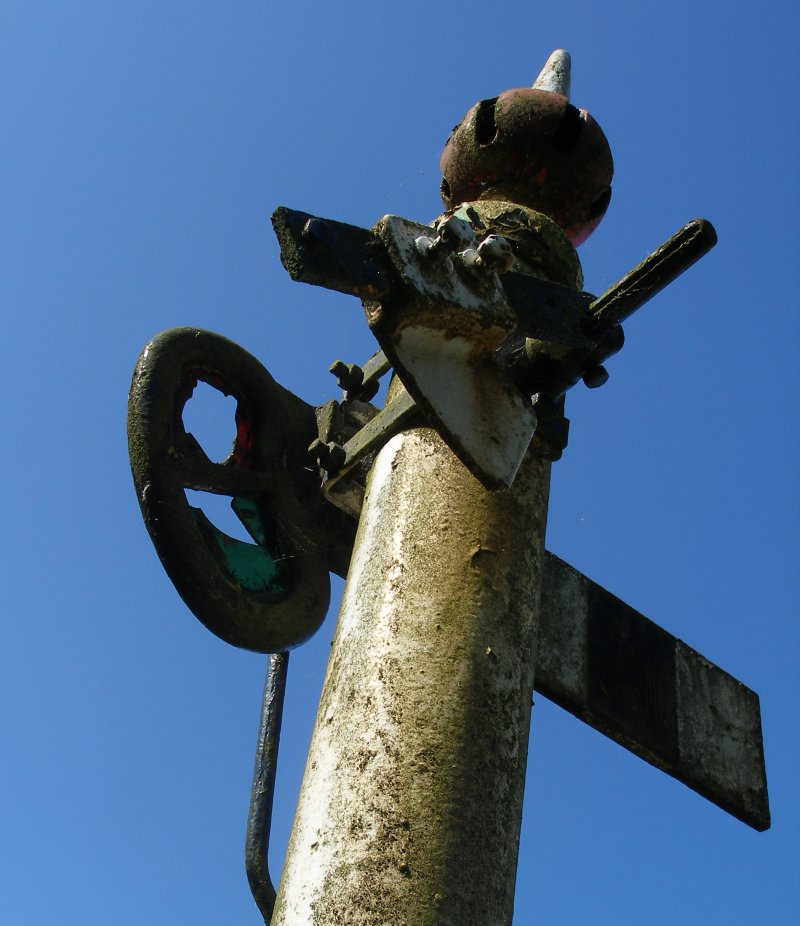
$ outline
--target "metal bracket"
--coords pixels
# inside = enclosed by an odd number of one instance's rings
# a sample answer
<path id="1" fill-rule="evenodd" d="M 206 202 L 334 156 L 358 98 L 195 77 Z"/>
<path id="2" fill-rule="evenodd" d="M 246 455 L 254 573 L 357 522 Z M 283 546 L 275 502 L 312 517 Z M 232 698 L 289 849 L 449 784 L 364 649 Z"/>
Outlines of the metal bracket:
<path id="1" fill-rule="evenodd" d="M 476 256 L 492 235 L 486 236 L 477 249 L 458 250 L 464 243 L 457 229 L 444 229 L 445 217 L 435 229 L 387 215 L 371 231 L 281 207 L 272 215 L 283 264 L 294 279 L 360 296 L 371 328 L 402 381 L 429 422 L 471 471 L 490 489 L 508 486 L 541 418 L 528 402 L 537 395 L 538 409 L 552 411 L 554 403 L 579 380 L 594 389 L 609 378 L 602 363 L 625 342 L 620 323 L 712 248 L 717 239 L 712 225 L 702 218 L 689 223 L 599 298 L 532 276 L 512 271 L 496 275 L 493 262 Z M 566 442 L 566 421 L 550 415 L 546 433 L 532 447 L 549 459 L 557 459 Z M 473 402 L 451 402 L 454 389 L 469 390 Z"/>
<path id="2" fill-rule="evenodd" d="M 342 456 L 340 465 L 328 473 L 322 485 L 323 494 L 334 505 L 357 520 L 362 505 L 368 473 L 376 453 L 392 436 L 400 431 L 419 412 L 412 397 L 404 390 L 399 396 L 391 401 L 341 446 Z"/>

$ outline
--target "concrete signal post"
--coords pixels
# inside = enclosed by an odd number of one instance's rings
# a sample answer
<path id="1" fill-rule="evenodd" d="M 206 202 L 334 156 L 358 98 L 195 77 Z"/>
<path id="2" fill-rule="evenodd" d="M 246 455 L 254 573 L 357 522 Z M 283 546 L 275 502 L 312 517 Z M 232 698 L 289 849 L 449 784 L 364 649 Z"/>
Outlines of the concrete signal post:
<path id="1" fill-rule="evenodd" d="M 266 921 L 276 926 L 508 926 L 512 916 L 533 688 L 757 829 L 769 826 L 758 698 L 750 690 L 544 549 L 550 470 L 567 445 L 564 394 L 577 382 L 596 388 L 608 379 L 603 362 L 623 346 L 621 322 L 715 244 L 714 230 L 704 219 L 689 223 L 600 298 L 585 292 L 576 247 L 592 233 L 610 204 L 611 150 L 597 122 L 569 101 L 570 56 L 555 51 L 532 87 L 477 103 L 453 131 L 442 156 L 444 214 L 430 226 L 388 215 L 368 230 L 281 207 L 273 217 L 284 265 L 294 279 L 358 296 L 380 350 L 365 366 L 335 364 L 344 399 L 315 409 L 280 388 L 250 355 L 209 333 L 162 335 L 143 352 L 131 392 L 130 430 L 134 475 L 145 519 L 162 560 L 192 611 L 227 642 L 262 652 L 286 651 L 310 635 L 324 616 L 328 570 L 348 575 L 280 886 L 276 898 L 269 878 L 255 894 Z M 176 407 L 154 416 L 160 363 L 229 390 L 239 400 L 237 444 L 225 465 L 209 467 L 177 422 L 188 387 L 175 380 Z M 249 552 L 182 507 L 184 486 L 230 495 L 255 542 Z M 275 679 L 270 676 L 257 781 L 272 784 L 279 723 L 274 720 Z M 265 856 L 264 813 L 260 784 L 251 815 L 255 858 Z M 150 446 L 181 447 L 182 469 L 163 476 Z M 197 555 L 184 562 L 189 543 L 203 550 L 215 578 L 198 593 Z M 379 376 L 391 369 L 394 374 L 383 410 L 371 405 Z M 303 553 L 303 577 L 280 568 L 286 550 Z M 353 554 L 334 561 L 327 551 L 344 546 Z M 272 658 L 269 671 L 285 673 L 286 660 Z"/>

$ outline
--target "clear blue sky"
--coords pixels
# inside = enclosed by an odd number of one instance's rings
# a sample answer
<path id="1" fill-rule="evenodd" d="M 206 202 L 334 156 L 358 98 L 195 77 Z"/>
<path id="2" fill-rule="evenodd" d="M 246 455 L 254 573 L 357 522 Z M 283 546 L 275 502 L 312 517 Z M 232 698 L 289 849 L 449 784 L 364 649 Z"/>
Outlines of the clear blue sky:
<path id="1" fill-rule="evenodd" d="M 571 444 L 555 470 L 547 546 L 760 693 L 774 828 L 759 835 L 538 697 L 534 715 L 515 922 L 567 924 L 797 923 L 800 817 L 798 743 L 798 350 L 800 343 L 795 276 L 798 241 L 797 5 L 677 2 L 541 3 L 318 3 L 8 0 L 0 4 L 2 381 L 4 637 L 0 649 L 0 919 L 11 926 L 39 924 L 258 924 L 243 872 L 242 846 L 264 659 L 223 645 L 190 616 L 163 572 L 142 524 L 130 479 L 125 438 L 126 393 L 137 353 L 153 333 L 187 324 L 218 331 L 254 352 L 280 382 L 316 405 L 337 395 L 327 368 L 332 359 L 364 360 L 374 348 L 356 300 L 292 283 L 280 265 L 268 215 L 281 204 L 367 226 L 389 211 L 425 222 L 438 214 L 438 155 L 449 130 L 476 100 L 531 81 L 552 48 L 567 47 L 573 55 L 573 99 L 599 119 L 615 154 L 614 198 L 605 221 L 581 250 L 587 289 L 599 293 L 690 218 L 708 216 L 720 233 L 717 249 L 627 324 L 626 349 L 609 363 L 611 382 L 600 391 L 573 390 Z M 336 608 L 315 639 L 293 655 L 274 833 L 273 869 L 280 869 Z"/>

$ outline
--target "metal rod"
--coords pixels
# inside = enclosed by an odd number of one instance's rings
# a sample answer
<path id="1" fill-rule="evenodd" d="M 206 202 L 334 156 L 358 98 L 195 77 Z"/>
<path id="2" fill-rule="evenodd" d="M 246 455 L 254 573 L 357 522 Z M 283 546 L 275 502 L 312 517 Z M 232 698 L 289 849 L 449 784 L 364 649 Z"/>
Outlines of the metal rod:
<path id="1" fill-rule="evenodd" d="M 379 350 L 369 358 L 363 366 L 364 384 L 380 378 L 384 375 L 391 369 L 391 365 L 388 359 L 382 350 Z"/>
<path id="2" fill-rule="evenodd" d="M 255 901 L 264 919 L 265 924 L 270 924 L 276 897 L 276 891 L 269 873 L 268 852 L 279 742 L 289 656 L 288 651 L 268 655 L 250 803 L 248 815 L 245 849 L 245 864 L 248 881 Z"/>
<path id="3" fill-rule="evenodd" d="M 686 225 L 592 303 L 590 311 L 598 328 L 610 328 L 621 323 L 698 260 L 711 250 L 717 242 L 717 235 L 711 223 L 705 219 L 696 219 Z"/>

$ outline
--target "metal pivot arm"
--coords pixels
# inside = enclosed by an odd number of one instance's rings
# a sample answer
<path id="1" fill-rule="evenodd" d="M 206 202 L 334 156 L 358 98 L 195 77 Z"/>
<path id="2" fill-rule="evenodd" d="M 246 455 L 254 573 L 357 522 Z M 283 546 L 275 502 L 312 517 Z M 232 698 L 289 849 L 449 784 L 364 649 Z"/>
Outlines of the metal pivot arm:
<path id="1" fill-rule="evenodd" d="M 281 248 L 281 261 L 293 280 L 323 287 L 365 299 L 380 299 L 397 287 L 399 281 L 385 249 L 370 230 L 279 206 L 272 215 L 272 223 Z"/>
<path id="2" fill-rule="evenodd" d="M 283 263 L 294 279 L 361 297 L 370 326 L 416 404 L 450 447 L 489 489 L 509 486 L 536 427 L 536 416 L 523 399 L 534 395 L 552 402 L 581 379 L 592 388 L 608 379 L 602 362 L 621 348 L 625 337 L 619 324 L 707 252 L 717 240 L 711 223 L 699 218 L 684 227 L 599 298 L 529 274 L 506 270 L 515 261 L 502 236 L 488 234 L 479 245 L 468 222 L 454 216 L 439 220 L 434 229 L 387 215 L 371 231 L 281 207 L 272 215 Z M 473 396 L 471 421 L 460 420 L 448 400 L 458 379 Z M 549 453 L 554 460 L 563 448 L 565 439 Z M 470 215 L 462 206 L 458 214 Z"/>
<path id="3" fill-rule="evenodd" d="M 509 273 L 503 278 L 504 286 L 518 316 L 518 329 L 501 350 L 516 382 L 528 392 L 543 392 L 552 398 L 561 395 L 581 379 L 591 388 L 603 385 L 609 376 L 601 364 L 623 347 L 625 337 L 620 324 L 713 248 L 718 240 L 713 226 L 706 219 L 696 219 L 684 226 L 620 280 L 598 297 L 572 291 L 567 287 Z"/>
<path id="4" fill-rule="evenodd" d="M 599 297 L 586 293 L 578 293 L 566 286 L 512 271 L 504 274 L 502 280 L 507 297 L 517 317 L 517 334 L 535 338 L 548 330 L 555 335 L 555 327 L 584 328 L 583 334 L 604 334 L 623 322 L 712 249 L 718 241 L 715 230 L 708 220 L 699 218 L 684 226 Z M 397 291 L 402 284 L 383 243 L 373 231 L 279 206 L 271 218 L 281 247 L 281 261 L 294 280 L 324 287 L 364 299 L 377 301 Z M 569 319 L 559 318 L 552 313 L 565 310 Z"/>
<path id="5" fill-rule="evenodd" d="M 699 218 L 687 224 L 591 304 L 589 310 L 598 329 L 607 329 L 622 322 L 712 249 L 717 243 L 716 231 L 708 220 Z"/>

